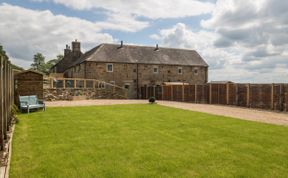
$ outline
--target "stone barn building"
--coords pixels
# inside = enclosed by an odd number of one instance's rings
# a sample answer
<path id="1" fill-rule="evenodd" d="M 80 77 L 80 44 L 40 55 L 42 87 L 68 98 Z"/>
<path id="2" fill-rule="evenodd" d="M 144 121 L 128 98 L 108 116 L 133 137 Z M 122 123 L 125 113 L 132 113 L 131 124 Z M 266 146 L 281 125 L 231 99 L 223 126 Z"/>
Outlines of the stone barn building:
<path id="1" fill-rule="evenodd" d="M 177 82 L 193 84 L 202 84 L 207 83 L 208 75 L 208 65 L 198 53 L 194 50 L 167 48 L 153 47 L 129 45 L 117 44 L 100 44 L 86 53 L 82 54 L 80 47 L 80 42 L 74 41 L 72 44 L 72 51 L 67 45 L 64 54 L 64 59 L 51 68 L 51 72 L 64 73 L 64 76 L 68 78 L 82 78 L 102 80 L 128 89 L 131 98 L 137 98 L 139 95 L 139 88 L 143 86 L 160 85 L 164 82 Z"/>

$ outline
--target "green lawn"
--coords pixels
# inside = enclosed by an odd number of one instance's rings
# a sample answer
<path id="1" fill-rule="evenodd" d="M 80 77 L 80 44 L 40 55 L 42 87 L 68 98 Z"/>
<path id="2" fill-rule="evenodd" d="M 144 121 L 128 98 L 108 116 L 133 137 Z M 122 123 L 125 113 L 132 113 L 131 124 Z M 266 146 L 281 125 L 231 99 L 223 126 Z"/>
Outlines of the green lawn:
<path id="1" fill-rule="evenodd" d="M 188 111 L 155 105 L 142 105 L 125 105 L 55 108 L 48 108 L 46 112 L 36 112 L 28 115 L 24 114 L 19 115 L 20 120 L 16 127 L 13 139 L 13 149 L 10 173 L 11 178 L 19 177 L 28 178 L 33 177 L 38 178 L 45 177 L 58 178 L 119 177 L 123 178 L 132 177 L 259 177 L 278 177 L 288 177 L 288 127 L 265 124 L 228 118 L 201 113 Z"/>

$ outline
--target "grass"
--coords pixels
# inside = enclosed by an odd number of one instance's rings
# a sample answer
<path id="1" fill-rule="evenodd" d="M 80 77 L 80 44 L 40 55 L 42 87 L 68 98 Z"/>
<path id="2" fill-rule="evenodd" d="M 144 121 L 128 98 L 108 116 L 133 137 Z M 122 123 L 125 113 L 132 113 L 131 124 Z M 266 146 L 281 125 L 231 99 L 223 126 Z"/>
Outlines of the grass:
<path id="1" fill-rule="evenodd" d="M 50 108 L 45 112 L 39 112 L 19 115 L 20 120 L 16 127 L 13 139 L 13 149 L 10 173 L 11 178 L 19 177 L 28 178 L 33 177 L 37 178 L 44 177 L 58 178 L 90 177 L 192 177 L 288 177 L 288 127 L 265 124 L 182 110 L 156 105 L 125 105 L 55 108 Z"/>

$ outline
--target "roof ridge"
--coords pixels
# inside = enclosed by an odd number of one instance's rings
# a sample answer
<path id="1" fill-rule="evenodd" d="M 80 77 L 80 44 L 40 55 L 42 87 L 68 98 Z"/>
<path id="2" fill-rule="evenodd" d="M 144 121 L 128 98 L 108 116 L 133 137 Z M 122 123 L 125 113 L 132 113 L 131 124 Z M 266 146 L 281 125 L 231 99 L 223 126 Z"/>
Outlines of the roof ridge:
<path id="1" fill-rule="evenodd" d="M 192 51 L 196 52 L 196 50 L 194 49 L 183 48 L 169 47 L 164 47 L 166 46 L 161 47 L 161 45 L 157 47 L 160 49 L 166 49 L 179 50 Z M 128 47 L 143 47 L 152 48 L 156 48 L 156 46 L 154 47 L 155 46 L 141 45 L 136 45 L 128 44 L 124 44 L 123 47 L 127 46 Z M 120 45 L 113 43 L 102 43 L 99 45 L 107 45 L 120 46 Z"/>
<path id="2" fill-rule="evenodd" d="M 96 54 L 97 54 L 98 51 L 100 51 L 101 47 L 102 49 L 104 45 L 103 44 L 99 44 L 96 48 L 95 52 L 93 53 Z M 91 56 L 93 54 L 92 52 Z"/>

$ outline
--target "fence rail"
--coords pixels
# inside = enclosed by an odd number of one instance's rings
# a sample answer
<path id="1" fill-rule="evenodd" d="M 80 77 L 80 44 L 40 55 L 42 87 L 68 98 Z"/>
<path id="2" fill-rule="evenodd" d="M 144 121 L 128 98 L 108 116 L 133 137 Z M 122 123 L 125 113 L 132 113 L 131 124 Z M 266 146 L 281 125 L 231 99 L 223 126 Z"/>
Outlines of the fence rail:
<path id="1" fill-rule="evenodd" d="M 9 131 L 9 127 L 11 123 L 12 117 L 11 112 L 14 99 L 14 83 L 12 66 L 6 57 L 0 55 L 0 100 L 1 104 L 0 109 L 0 149 L 3 150 L 4 148 L 4 142 L 7 138 L 7 131 Z"/>
<path id="2" fill-rule="evenodd" d="M 152 96 L 159 100 L 164 100 L 177 101 L 197 103 L 212 104 L 231 105 L 251 108 L 270 109 L 268 110 L 288 111 L 288 84 L 248 84 L 230 83 L 225 84 L 214 84 L 192 85 L 175 85 L 159 86 L 141 87 L 141 98 L 146 99 Z"/>
<path id="3" fill-rule="evenodd" d="M 77 95 L 80 93 L 87 96 L 88 99 L 101 98 L 123 98 L 127 99 L 128 97 L 128 90 L 125 88 L 113 84 L 98 80 L 94 79 L 72 78 L 59 78 L 49 77 L 44 79 L 44 91 L 53 90 L 65 90 L 69 91 L 69 93 L 73 95 Z M 60 93 L 61 96 L 64 93 Z M 64 97 L 65 100 L 68 97 Z M 82 91 L 87 91 L 85 92 L 80 92 Z"/>

